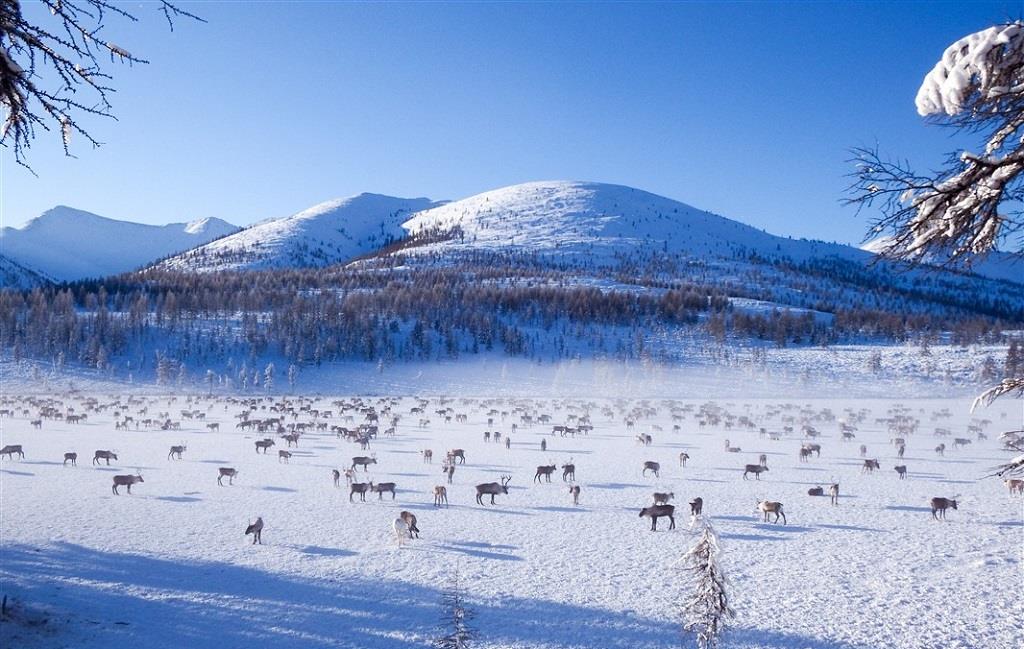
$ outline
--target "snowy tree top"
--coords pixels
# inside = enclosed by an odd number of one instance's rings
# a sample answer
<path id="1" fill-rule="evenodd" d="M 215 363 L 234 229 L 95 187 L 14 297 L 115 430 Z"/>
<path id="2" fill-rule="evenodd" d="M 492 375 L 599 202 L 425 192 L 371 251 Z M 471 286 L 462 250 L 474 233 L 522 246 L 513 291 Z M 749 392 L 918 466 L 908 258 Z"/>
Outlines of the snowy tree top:
<path id="1" fill-rule="evenodd" d="M 916 105 L 918 113 L 923 116 L 944 114 L 951 116 L 963 113 L 976 93 L 983 99 L 994 100 L 1003 95 L 1024 92 L 1024 23 L 1018 21 L 1006 24 L 997 25 L 969 35 L 957 41 L 947 48 L 941 59 L 926 76 L 917 94 Z M 1013 85 L 1006 84 L 1009 79 Z"/>

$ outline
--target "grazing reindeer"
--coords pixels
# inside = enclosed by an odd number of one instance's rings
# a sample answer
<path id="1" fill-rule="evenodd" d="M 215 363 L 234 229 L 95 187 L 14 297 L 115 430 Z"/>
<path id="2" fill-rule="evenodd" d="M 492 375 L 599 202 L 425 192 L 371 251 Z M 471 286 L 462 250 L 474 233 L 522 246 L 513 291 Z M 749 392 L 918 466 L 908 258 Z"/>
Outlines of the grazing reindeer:
<path id="1" fill-rule="evenodd" d="M 946 447 L 944 443 L 940 443 L 939 445 L 935 447 L 935 451 L 938 455 L 943 456 L 944 456 L 944 451 Z"/>
<path id="2" fill-rule="evenodd" d="M 64 453 L 64 459 L 63 463 L 66 467 L 67 462 L 70 461 L 73 466 L 77 466 L 77 453 L 73 452 Z"/>
<path id="3" fill-rule="evenodd" d="M 384 482 L 373 485 L 371 481 L 371 491 L 378 493 L 379 500 L 382 500 L 383 494 L 385 492 L 390 492 L 392 496 L 393 501 L 396 496 L 396 483 L 390 482 Z"/>
<path id="4" fill-rule="evenodd" d="M 37 419 L 30 422 L 34 429 L 41 429 L 42 425 L 42 421 L 41 419 Z"/>
<path id="5" fill-rule="evenodd" d="M 561 467 L 563 471 L 562 478 L 564 482 L 575 481 L 575 467 L 570 458 L 570 463 L 565 464 Z"/>
<path id="6" fill-rule="evenodd" d="M 652 471 L 656 477 L 660 477 L 659 473 L 660 469 L 660 463 L 653 461 L 644 461 L 642 475 L 646 476 L 647 471 Z"/>
<path id="7" fill-rule="evenodd" d="M 217 431 L 218 433 L 220 428 L 219 423 L 206 423 L 206 428 L 211 432 Z"/>
<path id="8" fill-rule="evenodd" d="M 182 455 L 187 449 L 186 445 L 179 445 L 175 446 L 171 446 L 168 455 L 168 460 L 172 459 L 172 457 L 176 456 L 178 460 L 182 460 Z"/>
<path id="9" fill-rule="evenodd" d="M 779 502 L 769 501 L 758 501 L 757 506 L 758 510 L 763 513 L 763 521 L 768 523 L 768 517 L 769 513 L 773 513 L 776 516 L 772 522 L 777 523 L 780 516 L 782 517 L 784 526 L 786 523 L 786 517 L 783 508 L 783 504 Z"/>
<path id="10" fill-rule="evenodd" d="M 357 456 L 352 458 L 351 469 L 355 470 L 356 466 L 362 466 L 364 470 L 364 473 L 368 471 L 368 466 L 371 464 L 378 464 L 375 455 L 369 457 L 363 456 Z"/>
<path id="11" fill-rule="evenodd" d="M 261 535 L 264 525 L 263 519 L 259 516 L 255 522 L 248 525 L 245 531 L 245 535 L 248 536 L 249 534 L 253 534 L 253 545 L 258 544 L 256 543 L 262 544 Z"/>
<path id="12" fill-rule="evenodd" d="M 24 454 L 21 445 L 7 445 L 0 449 L 0 455 L 7 455 L 8 459 L 13 459 L 13 456 L 16 452 L 19 456 L 19 459 L 24 459 Z"/>
<path id="13" fill-rule="evenodd" d="M 646 507 L 641 510 L 639 516 L 641 518 L 646 516 L 652 519 L 651 531 L 657 531 L 656 527 L 658 518 L 663 517 L 668 517 L 670 521 L 669 530 L 675 529 L 674 512 L 674 505 L 655 505 L 650 507 Z"/>
<path id="14" fill-rule="evenodd" d="M 431 449 L 424 449 L 422 451 L 423 463 L 432 463 L 433 453 Z"/>
<path id="15" fill-rule="evenodd" d="M 344 471 L 345 476 L 347 485 L 351 485 L 354 480 L 355 476 L 355 471 L 350 468 Z"/>
<path id="16" fill-rule="evenodd" d="M 807 462 L 812 453 L 811 449 L 805 447 L 801 447 L 799 451 L 799 462 Z"/>
<path id="17" fill-rule="evenodd" d="M 862 444 L 859 449 L 860 453 L 860 457 L 865 458 L 868 450 L 867 446 Z"/>
<path id="18" fill-rule="evenodd" d="M 222 480 L 224 476 L 229 478 L 229 485 L 233 485 L 233 478 L 238 476 L 238 470 L 234 468 L 228 467 L 221 467 L 218 469 L 219 473 L 217 480 L 219 486 L 223 486 Z"/>
<path id="19" fill-rule="evenodd" d="M 569 492 L 572 496 L 574 505 L 578 505 L 579 503 L 580 487 L 577 485 L 573 485 L 569 487 Z"/>
<path id="20" fill-rule="evenodd" d="M 538 466 L 535 474 L 534 481 L 538 483 L 543 475 L 550 484 L 551 478 L 551 474 L 556 470 L 557 466 L 554 464 L 550 465 L 546 465 Z"/>
<path id="21" fill-rule="evenodd" d="M 511 443 L 511 438 L 506 436 L 505 441 L 505 447 L 507 450 L 510 449 Z"/>
<path id="22" fill-rule="evenodd" d="M 447 456 L 453 461 L 457 458 L 460 464 L 464 464 L 466 460 L 465 455 L 465 451 L 462 449 L 453 449 L 448 452 Z"/>
<path id="23" fill-rule="evenodd" d="M 761 473 L 769 471 L 768 467 L 760 465 L 747 464 L 749 465 L 745 465 L 745 469 L 743 475 L 743 479 L 746 480 L 748 473 L 752 473 L 755 475 L 755 479 L 758 480 Z"/>
<path id="24" fill-rule="evenodd" d="M 547 448 L 547 441 L 543 438 L 540 443 L 541 450 L 542 452 L 546 452 Z"/>
<path id="25" fill-rule="evenodd" d="M 682 451 L 679 455 L 679 466 L 681 467 L 685 467 L 686 463 L 686 462 L 689 458 L 688 454 Z"/>
<path id="26" fill-rule="evenodd" d="M 283 460 L 286 464 L 292 456 L 292 452 L 282 449 L 278 451 L 279 460 L 279 464 Z"/>
<path id="27" fill-rule="evenodd" d="M 865 459 L 862 468 L 862 473 L 868 472 L 869 473 L 880 469 L 880 465 L 878 459 Z"/>
<path id="28" fill-rule="evenodd" d="M 476 486 L 476 502 L 483 506 L 482 497 L 485 495 L 490 495 L 492 505 L 495 504 L 494 497 L 499 494 L 508 494 L 508 486 L 511 476 L 501 475 L 501 484 L 493 482 L 480 484 Z"/>
<path id="29" fill-rule="evenodd" d="M 1024 479 L 1007 479 L 1003 481 L 1007 487 L 1011 495 L 1015 493 L 1022 495 L 1024 495 Z"/>
<path id="30" fill-rule="evenodd" d="M 411 538 L 409 527 L 405 520 L 400 517 L 395 519 L 394 520 L 392 526 L 398 546 L 401 548 L 407 538 Z"/>
<path id="31" fill-rule="evenodd" d="M 900 481 L 906 478 L 907 471 L 907 467 L 904 465 L 899 465 L 894 467 L 894 469 L 898 474 Z"/>
<path id="32" fill-rule="evenodd" d="M 760 454 L 759 459 L 759 463 L 761 467 L 767 468 L 767 458 L 766 454 Z"/>
<path id="33" fill-rule="evenodd" d="M 945 520 L 947 508 L 951 507 L 952 509 L 957 510 L 958 508 L 956 499 L 951 499 L 939 497 L 935 497 L 930 500 L 933 518 Z"/>
<path id="34" fill-rule="evenodd" d="M 453 476 L 456 468 L 454 463 L 446 461 L 442 468 L 442 473 L 446 474 L 448 484 L 453 484 Z"/>
<path id="35" fill-rule="evenodd" d="M 489 431 L 485 431 L 484 434 L 484 441 L 486 442 L 490 442 L 491 440 L 491 432 Z"/>
<path id="36" fill-rule="evenodd" d="M 336 488 L 340 487 L 340 481 L 341 475 L 340 471 L 336 469 L 332 469 L 333 484 Z"/>
<path id="37" fill-rule="evenodd" d="M 904 457 L 905 449 L 905 444 L 901 444 L 897 446 L 897 455 L 900 460 Z"/>
<path id="38" fill-rule="evenodd" d="M 968 438 L 954 438 L 954 448 L 959 448 L 963 446 L 971 444 L 972 440 Z"/>
<path id="39" fill-rule="evenodd" d="M 143 483 L 144 481 L 140 473 L 136 475 L 117 475 L 113 477 L 112 491 L 114 495 L 119 495 L 118 488 L 120 486 L 126 486 L 129 494 L 131 494 L 131 485 L 138 483 Z"/>
<path id="40" fill-rule="evenodd" d="M 702 513 L 703 501 L 701 497 L 697 497 L 689 503 L 691 510 L 691 516 L 700 516 Z"/>
<path id="41" fill-rule="evenodd" d="M 406 511 L 401 511 L 399 517 L 407 524 L 409 538 L 419 538 L 420 531 L 417 526 L 417 517 L 412 512 Z"/>
<path id="42" fill-rule="evenodd" d="M 824 490 L 820 485 L 815 487 L 811 488 L 807 492 L 809 496 L 817 497 L 820 496 L 824 496 Z"/>
<path id="43" fill-rule="evenodd" d="M 256 453 L 259 453 L 261 448 L 264 454 L 266 454 L 268 448 L 275 445 L 274 439 L 267 439 L 259 440 L 255 442 Z"/>
<path id="44" fill-rule="evenodd" d="M 434 495 L 434 506 L 438 507 L 441 505 L 442 501 L 446 507 L 448 506 L 447 491 L 445 486 L 439 485 L 434 487 L 433 493 Z"/>
<path id="45" fill-rule="evenodd" d="M 838 505 L 839 489 L 839 483 L 832 483 L 829 488 L 830 500 L 832 505 Z"/>
<path id="46" fill-rule="evenodd" d="M 98 464 L 99 460 L 105 460 L 108 467 L 111 459 L 118 460 L 117 454 L 113 452 L 104 450 L 97 450 L 94 455 L 93 462 L 94 465 Z"/>
<path id="47" fill-rule="evenodd" d="M 353 502 L 353 495 L 357 493 L 360 495 L 361 502 L 365 502 L 365 494 L 373 488 L 373 481 L 366 483 L 356 483 L 354 482 L 350 484 L 350 502 Z"/>
<path id="48" fill-rule="evenodd" d="M 674 493 L 670 492 L 669 493 L 655 492 L 653 495 L 654 504 L 657 505 L 667 504 L 670 500 L 674 498 Z"/>
<path id="49" fill-rule="evenodd" d="M 820 458 L 821 449 L 821 445 L 816 443 L 806 443 L 801 446 L 805 448 L 810 452 L 815 453 L 816 457 Z"/>

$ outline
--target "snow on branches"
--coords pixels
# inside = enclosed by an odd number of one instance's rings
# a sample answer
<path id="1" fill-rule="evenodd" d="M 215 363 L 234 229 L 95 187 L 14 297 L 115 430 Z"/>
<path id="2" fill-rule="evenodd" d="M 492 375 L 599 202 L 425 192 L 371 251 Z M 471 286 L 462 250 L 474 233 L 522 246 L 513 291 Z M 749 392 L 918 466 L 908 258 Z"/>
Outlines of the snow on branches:
<path id="1" fill-rule="evenodd" d="M 943 170 L 927 175 L 916 175 L 906 163 L 883 159 L 875 149 L 854 149 L 856 168 L 849 203 L 862 207 L 878 204 L 881 214 L 869 237 L 891 232 L 880 252 L 885 256 L 913 262 L 969 266 L 972 259 L 999 249 L 1011 235 L 1024 229 L 1020 205 L 1024 197 L 1024 23 L 1015 22 L 992 27 L 968 36 L 951 45 L 924 80 L 915 99 L 918 112 L 940 124 L 984 136 L 984 154 L 965 151 L 951 153 Z M 1022 254 L 1019 244 L 1010 251 Z"/>
<path id="2" fill-rule="evenodd" d="M 698 540 L 687 552 L 680 561 L 685 569 L 691 573 L 693 581 L 693 591 L 683 604 L 683 630 L 696 636 L 697 646 L 701 649 L 714 649 L 718 646 L 728 620 L 734 617 L 735 613 L 729 605 L 729 599 L 726 591 L 727 581 L 718 562 L 721 549 L 717 535 L 710 522 L 701 517 L 696 520 L 703 526 Z"/>

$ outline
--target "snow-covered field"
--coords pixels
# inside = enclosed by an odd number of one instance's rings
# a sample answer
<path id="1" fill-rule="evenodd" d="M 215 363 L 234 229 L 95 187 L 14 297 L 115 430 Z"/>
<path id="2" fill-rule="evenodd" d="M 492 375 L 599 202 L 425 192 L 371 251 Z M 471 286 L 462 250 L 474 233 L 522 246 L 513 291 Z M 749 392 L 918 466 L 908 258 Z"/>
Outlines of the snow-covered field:
<path id="1" fill-rule="evenodd" d="M 470 597 L 482 647 L 679 647 L 677 605 L 687 591 L 685 575 L 673 565 L 693 540 L 685 503 L 697 495 L 722 538 L 737 618 L 725 646 L 833 649 L 1021 647 L 1024 605 L 1022 500 L 986 473 L 1008 455 L 998 449 L 997 434 L 1024 424 L 1020 401 L 1004 400 L 973 416 L 990 419 L 989 438 L 958 449 L 932 434 L 937 426 L 967 438 L 970 399 L 718 399 L 722 411 L 753 419 L 756 428 L 698 425 L 701 400 L 586 399 L 530 398 L 430 398 L 423 415 L 409 413 L 419 400 L 397 397 L 391 413 L 401 415 L 395 437 L 380 437 L 367 452 L 327 431 L 304 433 L 289 463 L 278 462 L 283 439 L 266 455 L 254 453 L 254 441 L 266 435 L 235 429 L 242 406 L 225 398 L 136 396 L 129 414 L 202 410 L 206 421 L 183 419 L 181 431 L 115 430 L 113 409 L 90 413 L 86 424 L 44 420 L 40 431 L 29 425 L 38 409 L 5 388 L 3 407 L 17 411 L 0 420 L 1 444 L 21 444 L 27 456 L 1 462 L 0 579 L 14 612 L 0 624 L 0 645 L 7 647 L 317 647 L 423 647 L 435 634 L 442 592 L 456 570 Z M 330 469 L 348 467 L 351 457 L 373 452 L 378 460 L 366 476 L 397 483 L 397 498 L 350 503 L 344 481 L 335 489 Z M 655 491 L 674 491 L 678 529 L 653 531 L 638 515 Z M 922 423 L 898 461 L 884 421 L 897 401 Z M 465 448 L 468 461 L 455 470 L 448 508 L 434 508 L 431 488 L 444 483 L 440 462 L 449 448 Z M 558 472 L 551 484 L 531 482 L 537 465 L 571 461 L 583 492 L 575 507 Z M 423 536 L 398 548 L 389 525 L 401 509 L 416 513 Z M 510 489 L 493 507 L 474 504 L 474 484 L 496 480 L 511 473 Z M 806 419 L 821 431 L 822 457 L 799 463 L 800 421 Z M 783 501 L 789 525 L 762 523 L 753 510 L 757 498 Z M 574 437 L 551 436 L 551 428 L 588 411 L 594 431 Z M 943 522 L 933 521 L 927 501 L 934 496 L 957 496 L 960 507 Z M 104 405 L 129 398 L 124 394 L 94 393 L 59 398 L 81 414 L 89 397 Z M 145 477 L 130 494 L 112 495 L 111 476 L 139 472 Z M 806 495 L 808 487 L 841 483 L 840 506 Z M 838 422 L 851 416 L 847 412 L 865 411 L 853 442 L 841 442 Z M 742 479 L 742 468 L 766 453 L 770 470 L 760 481 Z M 266 522 L 262 546 L 251 546 L 242 531 L 259 514 Z M 341 419 L 340 397 L 322 397 L 314 405 L 335 411 L 329 425 L 354 426 Z M 862 474 L 859 444 L 881 462 L 881 472 Z M 114 449 L 120 458 L 109 467 L 90 463 L 95 449 Z M 548 424 L 522 424 L 515 408 L 552 417 Z M 240 470 L 233 487 L 216 485 L 221 465 Z M 652 411 L 628 430 L 625 413 L 646 404 Z M 662 462 L 661 478 L 640 475 L 645 459 Z M 488 430 L 511 436 L 511 448 L 482 440 Z M 774 442 L 757 431 L 782 432 L 790 416 L 797 429 Z M 434 411 L 449 407 L 469 420 L 447 422 Z M 272 417 L 269 399 L 258 402 L 253 418 Z M 182 461 L 167 459 L 168 448 L 187 444 Z M 78 467 L 61 466 L 66 451 L 78 451 Z M 906 463 L 910 478 L 900 482 L 892 466 Z M 652 446 L 638 445 L 637 433 L 652 434 Z M 364 401 L 381 411 L 387 400 L 376 397 Z M 434 463 L 424 464 L 421 449 L 433 449 Z M 691 456 L 684 469 L 676 460 L 682 450 Z M 949 448 L 942 457 L 932 449 L 944 441 Z M 726 453 L 725 439 L 743 452 Z M 315 421 L 310 414 L 285 421 Z"/>

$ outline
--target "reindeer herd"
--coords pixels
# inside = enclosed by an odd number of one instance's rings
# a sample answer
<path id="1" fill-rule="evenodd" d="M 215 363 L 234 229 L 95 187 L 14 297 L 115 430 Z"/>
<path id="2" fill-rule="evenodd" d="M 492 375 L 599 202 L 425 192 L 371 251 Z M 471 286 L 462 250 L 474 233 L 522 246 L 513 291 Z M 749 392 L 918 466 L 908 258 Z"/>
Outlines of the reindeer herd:
<path id="1" fill-rule="evenodd" d="M 929 414 L 896 404 L 872 420 L 869 409 L 848 409 L 841 413 L 790 404 L 767 406 L 756 412 L 748 407 L 738 412 L 716 403 L 686 404 L 670 401 L 608 402 L 513 399 L 417 399 L 406 412 L 407 402 L 396 398 L 333 400 L 329 409 L 312 399 L 301 397 L 173 397 L 170 402 L 184 401 L 180 419 L 204 421 L 199 433 L 237 437 L 240 445 L 252 432 L 263 436 L 249 442 L 260 457 L 280 442 L 286 448 L 278 450 L 278 464 L 287 465 L 304 447 L 308 434 L 358 445 L 361 452 L 379 446 L 386 452 L 350 455 L 339 468 L 330 469 L 333 487 L 340 489 L 343 476 L 350 503 L 363 502 L 376 493 L 378 502 L 409 499 L 396 481 L 375 481 L 369 473 L 387 469 L 393 457 L 388 446 L 398 439 L 404 416 L 419 416 L 417 430 L 486 421 L 483 443 L 502 445 L 518 465 L 537 447 L 530 443 L 512 444 L 512 434 L 541 437 L 541 453 L 564 438 L 586 447 L 592 434 L 631 436 L 637 441 L 634 452 L 654 456 L 680 444 L 689 450 L 675 453 L 679 466 L 668 465 L 671 478 L 663 477 L 663 458 L 642 460 L 635 468 L 640 479 L 673 480 L 692 487 L 685 476 L 695 468 L 716 464 L 744 451 L 723 438 L 720 455 L 688 443 L 688 434 L 713 435 L 723 431 L 744 437 L 743 447 L 757 446 L 756 463 L 738 463 L 735 472 L 744 481 L 754 480 L 760 490 L 769 490 L 774 478 L 794 477 L 792 464 L 769 471 L 767 450 L 797 440 L 796 466 L 821 460 L 823 449 L 840 456 L 863 428 L 887 431 L 895 458 L 902 461 L 909 441 L 921 435 Z M 36 432 L 22 435 L 21 443 L 0 447 L 0 457 L 23 460 L 34 436 L 46 434 L 46 427 L 59 420 L 81 426 L 99 426 L 105 414 L 121 430 L 190 430 L 192 426 L 159 409 L 166 401 L 136 396 L 101 398 L 66 395 L 59 397 L 2 397 L 7 416 L 27 418 Z M 463 490 L 455 482 L 456 466 L 478 473 L 464 447 L 445 450 L 441 473 L 446 481 L 430 489 L 434 507 L 449 507 L 449 497 Z M 579 507 L 582 492 L 575 458 L 535 465 L 532 488 L 545 488 L 559 468 L 573 505 Z M 668 518 L 668 530 L 676 529 L 674 491 L 654 491 L 652 503 L 639 508 L 639 518 L 651 518 L 651 531 L 657 531 L 659 518 Z M 510 495 L 511 471 L 494 481 L 473 484 L 476 505 L 489 508 Z M 390 526 L 400 545 L 420 535 L 417 517 L 404 509 Z M 788 524 L 783 502 L 756 497 L 756 509 L 763 523 Z M 111 495 L 132 494 L 132 486 L 146 484 L 139 471 L 112 476 Z M 929 502 L 933 519 L 945 520 L 948 509 L 958 510 L 957 497 L 934 496 Z M 860 474 L 866 476 L 882 469 L 882 459 L 868 457 L 869 446 L 859 444 Z M 819 485 L 806 490 L 809 497 L 828 497 L 831 505 L 839 505 L 839 482 L 833 477 L 827 489 Z M 105 467 L 121 461 L 117 450 L 101 449 L 93 453 L 92 465 Z M 949 437 L 948 411 L 931 412 L 935 437 Z M 233 487 L 240 470 L 222 465 L 215 476 L 218 487 Z M 189 446 L 183 441 L 170 447 L 165 459 L 171 464 L 185 461 Z M 969 426 L 978 442 L 985 442 L 992 421 L 974 418 Z M 263 519 L 260 515 L 246 529 L 255 544 L 262 544 Z M 691 517 L 703 516 L 704 498 L 695 495 L 689 502 Z M 1012 478 L 1006 483 L 1011 495 L 1024 494 L 1024 482 Z M 221 433 L 222 418 L 234 409 L 235 429 Z M 899 481 L 914 476 L 903 463 L 892 465 Z M 973 442 L 969 437 L 954 437 L 952 449 L 959 451 Z M 77 466 L 77 451 L 64 452 L 62 465 Z M 433 463 L 434 449 L 416 451 L 426 466 Z M 671 433 L 659 422 L 667 416 L 672 422 Z M 943 442 L 934 451 L 940 456 L 948 449 Z M 648 432 L 635 432 L 644 425 Z"/>

